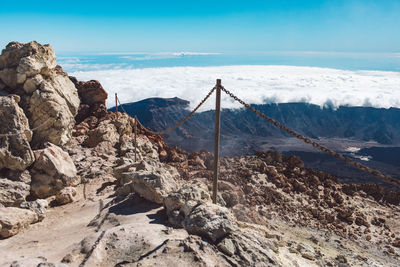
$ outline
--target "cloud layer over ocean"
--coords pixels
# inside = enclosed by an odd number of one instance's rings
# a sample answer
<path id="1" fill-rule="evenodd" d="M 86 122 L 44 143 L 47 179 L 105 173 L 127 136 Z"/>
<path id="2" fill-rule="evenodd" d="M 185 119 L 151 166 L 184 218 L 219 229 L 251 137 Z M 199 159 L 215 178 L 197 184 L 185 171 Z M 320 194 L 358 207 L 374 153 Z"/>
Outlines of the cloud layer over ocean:
<path id="1" fill-rule="evenodd" d="M 108 107 L 114 106 L 114 93 L 117 93 L 122 103 L 132 102 L 151 97 L 178 97 L 190 101 L 192 107 L 197 105 L 214 85 L 217 78 L 221 78 L 223 86 L 234 93 L 245 101 L 254 104 L 270 103 L 305 102 L 322 106 L 327 105 L 335 107 L 342 105 L 358 106 L 391 107 L 400 107 L 400 72 L 372 71 L 352 71 L 313 67 L 277 66 L 221 66 L 217 67 L 175 67 L 81 71 L 69 73 L 81 80 L 99 80 L 110 96 L 107 102 Z M 222 108 L 236 108 L 240 106 L 227 96 L 223 94 L 222 101 Z M 205 105 L 202 110 L 213 109 L 215 104 L 213 96 Z"/>

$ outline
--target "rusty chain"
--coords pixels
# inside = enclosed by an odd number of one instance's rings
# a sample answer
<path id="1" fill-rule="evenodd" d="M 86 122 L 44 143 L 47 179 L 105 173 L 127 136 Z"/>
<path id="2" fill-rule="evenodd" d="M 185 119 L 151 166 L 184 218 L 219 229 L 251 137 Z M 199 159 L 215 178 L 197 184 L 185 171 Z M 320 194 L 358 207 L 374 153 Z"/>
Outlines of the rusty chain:
<path id="1" fill-rule="evenodd" d="M 361 170 L 384 180 L 389 183 L 400 187 L 400 182 L 397 180 L 380 172 L 380 171 L 372 169 L 358 162 L 352 160 L 323 146 L 312 140 L 299 134 L 294 131 L 262 113 L 243 101 L 221 85 L 221 90 L 223 91 L 235 100 L 259 116 L 271 123 L 275 126 L 308 144 L 310 144 L 314 147 L 338 159 L 343 161 L 347 164 L 357 168 Z"/>
<path id="2" fill-rule="evenodd" d="M 47 124 L 52 118 L 48 118 L 47 120 L 38 126 L 32 129 L 23 130 L 15 133 L 4 134 L 0 134 L 0 137 L 8 137 L 13 136 L 20 135 L 24 134 L 27 130 L 33 131 L 37 130 Z"/>
<path id="3" fill-rule="evenodd" d="M 167 129 L 160 132 L 155 132 L 145 127 L 141 124 L 139 120 L 138 119 L 138 124 L 142 127 L 149 131 L 151 133 L 157 135 L 162 135 L 170 132 L 181 126 L 184 123 L 200 108 L 212 94 L 216 89 L 216 87 L 215 87 L 213 88 L 212 88 L 202 101 L 190 112 L 187 116 L 178 123 L 172 127 Z"/>
<path id="4" fill-rule="evenodd" d="M 119 105 L 122 109 L 124 113 L 128 114 L 124 108 L 122 104 L 121 104 L 119 99 L 117 95 L 117 100 L 119 104 Z"/>

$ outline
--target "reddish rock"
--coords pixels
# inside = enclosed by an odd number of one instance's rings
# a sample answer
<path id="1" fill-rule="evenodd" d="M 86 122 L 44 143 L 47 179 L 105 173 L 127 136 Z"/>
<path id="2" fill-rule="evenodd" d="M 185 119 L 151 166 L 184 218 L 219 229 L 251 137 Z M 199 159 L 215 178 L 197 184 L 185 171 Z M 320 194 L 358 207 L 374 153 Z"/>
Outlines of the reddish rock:
<path id="1" fill-rule="evenodd" d="M 104 117 L 107 113 L 107 111 L 105 102 L 108 96 L 107 93 L 99 82 L 95 80 L 92 80 L 87 82 L 79 81 L 74 77 L 70 77 L 70 79 L 74 84 L 78 91 L 79 99 L 80 97 L 81 102 L 78 113 L 75 119 L 77 124 L 78 124 L 90 116 L 94 116 L 98 118 Z"/>

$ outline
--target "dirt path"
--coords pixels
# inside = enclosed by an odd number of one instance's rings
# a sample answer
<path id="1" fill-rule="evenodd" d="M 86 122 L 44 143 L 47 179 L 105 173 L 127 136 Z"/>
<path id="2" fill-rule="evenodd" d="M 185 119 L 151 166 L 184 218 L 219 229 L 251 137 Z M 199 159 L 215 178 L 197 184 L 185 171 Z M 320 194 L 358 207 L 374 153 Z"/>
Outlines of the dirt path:
<path id="1" fill-rule="evenodd" d="M 0 266 L 9 266 L 13 261 L 41 257 L 46 258 L 48 262 L 60 263 L 66 254 L 70 253 L 73 249 L 78 247 L 79 243 L 86 237 L 111 228 L 121 225 L 129 225 L 134 228 L 137 233 L 146 238 L 146 242 L 151 245 L 152 248 L 156 247 L 165 240 L 168 231 L 168 238 L 171 238 L 171 234 L 165 224 L 165 215 L 163 214 L 162 207 L 146 202 L 139 200 L 126 199 L 110 206 L 111 197 L 109 197 L 112 191 L 110 186 L 96 196 L 96 190 L 102 185 L 98 184 L 91 184 L 86 188 L 88 197 L 85 201 L 82 194 L 82 187 L 77 188 L 79 193 L 76 201 L 72 203 L 59 207 L 49 208 L 46 217 L 42 222 L 32 225 L 27 229 L 15 236 L 4 240 L 0 240 Z M 183 238 L 187 236 L 186 231 L 174 230 L 174 238 Z M 82 262 L 78 259 L 67 265 L 71 266 L 78 266 Z"/>

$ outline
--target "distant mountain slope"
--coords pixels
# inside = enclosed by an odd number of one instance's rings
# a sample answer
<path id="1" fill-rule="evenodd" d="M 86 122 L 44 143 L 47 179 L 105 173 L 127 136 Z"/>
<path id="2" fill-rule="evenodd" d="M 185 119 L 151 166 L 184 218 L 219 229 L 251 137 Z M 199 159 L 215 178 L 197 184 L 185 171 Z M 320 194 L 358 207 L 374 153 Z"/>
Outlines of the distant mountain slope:
<path id="1" fill-rule="evenodd" d="M 321 108 L 316 105 L 301 103 L 287 103 L 285 104 L 274 104 L 254 105 L 255 108 L 283 124 L 304 135 L 318 140 L 322 144 L 355 160 L 366 159 L 362 163 L 400 179 L 400 165 L 398 161 L 400 148 L 400 109 L 396 108 L 387 109 L 366 107 L 341 107 L 335 110 L 331 108 Z M 242 155 L 259 150 L 266 150 L 275 149 L 287 154 L 300 156 L 307 166 L 334 174 L 345 182 L 379 181 L 373 177 L 343 163 L 288 135 L 246 109 L 229 110 L 224 108 L 221 113 L 221 155 Z M 156 131 L 161 131 L 174 125 L 186 116 L 189 112 L 188 107 L 190 102 L 177 98 L 166 99 L 158 98 L 152 98 L 137 102 L 122 105 L 130 115 L 137 115 L 144 125 Z M 198 151 L 202 149 L 213 150 L 214 123 L 214 110 L 194 114 L 192 118 L 176 130 L 164 136 L 168 143 L 177 145 L 189 151 Z M 361 150 L 354 153 L 345 150 L 350 147 L 356 147 Z"/>
<path id="2" fill-rule="evenodd" d="M 389 109 L 366 107 L 340 107 L 336 110 L 329 108 L 321 108 L 315 105 L 303 103 L 286 103 L 282 104 L 275 104 L 253 105 L 260 111 L 302 134 L 312 138 L 342 138 L 364 142 L 374 141 L 380 144 L 394 146 L 400 144 L 400 109 L 396 108 Z M 172 126 L 186 116 L 189 112 L 188 108 L 189 102 L 178 98 L 165 99 L 159 98 L 153 98 L 123 105 L 124 109 L 131 115 L 136 115 L 146 127 L 159 131 Z M 279 138 L 284 138 L 289 136 L 246 109 L 238 109 L 234 110 L 224 109 L 221 114 L 221 129 L 222 139 L 239 139 L 244 143 L 258 137 Z M 213 144 L 207 145 L 213 139 L 214 111 L 206 111 L 195 115 L 177 130 L 165 136 L 168 142 L 180 145 L 187 150 L 198 150 L 205 147 L 209 148 Z M 112 107 L 111 111 L 116 110 Z"/>

